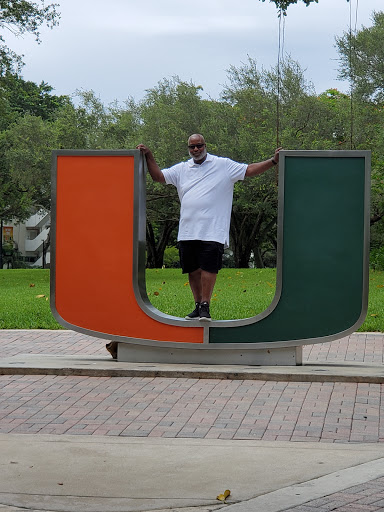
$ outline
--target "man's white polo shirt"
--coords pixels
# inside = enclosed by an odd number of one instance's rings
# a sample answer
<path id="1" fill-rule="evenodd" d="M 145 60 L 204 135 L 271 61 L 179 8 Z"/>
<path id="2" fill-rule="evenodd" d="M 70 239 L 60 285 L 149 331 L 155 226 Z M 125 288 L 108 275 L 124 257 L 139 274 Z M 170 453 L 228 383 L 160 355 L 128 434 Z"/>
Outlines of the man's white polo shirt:
<path id="1" fill-rule="evenodd" d="M 247 164 L 235 162 L 229 159 L 207 154 L 206 160 L 201 164 L 195 164 L 192 158 L 186 162 L 182 162 L 162 171 L 164 175 L 166 183 L 176 186 L 181 204 L 178 240 L 193 240 L 216 241 L 221 243 L 228 248 L 229 240 L 229 232 L 233 195 L 233 189 L 235 181 L 244 180 Z"/>

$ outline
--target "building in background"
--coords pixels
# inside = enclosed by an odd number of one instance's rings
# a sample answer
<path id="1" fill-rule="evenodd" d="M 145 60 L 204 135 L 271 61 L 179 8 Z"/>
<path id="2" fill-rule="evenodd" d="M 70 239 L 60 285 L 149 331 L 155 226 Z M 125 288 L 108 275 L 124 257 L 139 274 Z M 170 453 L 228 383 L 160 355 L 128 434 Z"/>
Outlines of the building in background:
<path id="1" fill-rule="evenodd" d="M 25 223 L 3 222 L 2 229 L 2 268 L 8 268 L 21 267 L 20 263 L 35 267 L 49 268 L 50 264 L 50 214 L 46 211 L 40 211 L 29 218 Z"/>

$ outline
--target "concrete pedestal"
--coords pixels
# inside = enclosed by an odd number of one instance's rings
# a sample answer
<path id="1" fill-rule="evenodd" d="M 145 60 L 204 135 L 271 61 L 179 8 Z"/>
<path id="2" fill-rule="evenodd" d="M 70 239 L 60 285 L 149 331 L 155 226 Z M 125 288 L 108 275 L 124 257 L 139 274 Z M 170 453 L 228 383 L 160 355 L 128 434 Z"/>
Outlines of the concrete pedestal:
<path id="1" fill-rule="evenodd" d="M 215 365 L 228 364 L 236 364 L 256 366 L 293 366 L 302 364 L 302 346 L 294 347 L 262 349 L 234 349 L 220 348 L 219 350 L 217 345 L 210 347 L 195 349 L 197 348 L 157 347 L 124 342 L 118 342 L 118 361 L 125 362 L 171 363 L 180 364 L 211 364 Z"/>

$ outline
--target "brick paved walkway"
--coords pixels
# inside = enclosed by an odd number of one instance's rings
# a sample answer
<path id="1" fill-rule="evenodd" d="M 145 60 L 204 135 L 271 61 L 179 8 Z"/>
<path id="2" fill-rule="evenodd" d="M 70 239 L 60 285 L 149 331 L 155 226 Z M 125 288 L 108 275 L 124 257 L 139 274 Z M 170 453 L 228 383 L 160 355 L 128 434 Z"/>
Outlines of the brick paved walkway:
<path id="1" fill-rule="evenodd" d="M 287 441 L 356 442 L 380 442 L 384 440 L 384 418 L 382 414 L 384 398 L 382 385 L 339 383 L 293 383 L 254 381 L 233 381 L 210 379 L 133 378 L 110 378 L 50 376 L 0 376 L 0 433 L 28 433 L 168 437 L 278 440 Z"/>
<path id="2" fill-rule="evenodd" d="M 34 375 L 0 375 L 0 433 L 27 433 L 161 437 L 280 440 L 285 441 L 352 442 L 382 442 L 384 438 L 384 407 L 383 384 L 326 383 L 293 383 L 237 380 L 124 377 L 94 377 Z M 3 355 L 15 355 L 19 353 L 90 354 L 105 354 L 104 341 L 68 331 L 1 331 L 0 340 Z M 355 334 L 336 342 L 304 347 L 304 359 L 311 362 L 383 362 L 384 335 L 378 334 Z"/>

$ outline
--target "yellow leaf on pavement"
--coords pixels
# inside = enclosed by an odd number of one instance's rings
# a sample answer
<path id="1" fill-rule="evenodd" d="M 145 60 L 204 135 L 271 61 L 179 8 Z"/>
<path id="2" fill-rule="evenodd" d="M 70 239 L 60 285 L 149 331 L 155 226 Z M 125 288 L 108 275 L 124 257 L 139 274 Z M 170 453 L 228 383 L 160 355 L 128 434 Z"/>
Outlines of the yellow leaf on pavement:
<path id="1" fill-rule="evenodd" d="M 225 503 L 226 498 L 229 496 L 230 496 L 230 490 L 225 490 L 223 494 L 219 494 L 216 499 Z"/>

